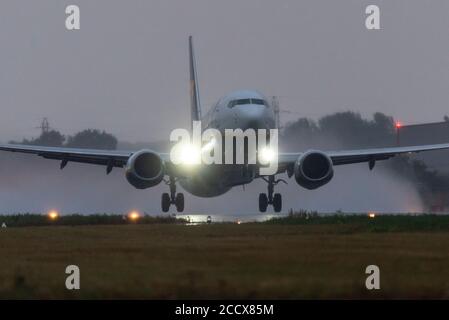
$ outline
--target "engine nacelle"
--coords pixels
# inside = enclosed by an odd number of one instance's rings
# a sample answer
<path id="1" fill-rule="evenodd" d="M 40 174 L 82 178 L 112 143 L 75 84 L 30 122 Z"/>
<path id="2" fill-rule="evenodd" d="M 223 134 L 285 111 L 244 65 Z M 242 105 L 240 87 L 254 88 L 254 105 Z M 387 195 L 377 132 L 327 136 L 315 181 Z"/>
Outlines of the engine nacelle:
<path id="1" fill-rule="evenodd" d="M 312 190 L 322 186 L 328 183 L 332 179 L 333 175 L 333 164 L 331 159 L 325 153 L 318 151 L 308 151 L 299 157 L 295 163 L 294 168 L 294 174 L 296 182 L 301 186 L 307 189 Z"/>
<path id="2" fill-rule="evenodd" d="M 156 153 L 150 150 L 140 150 L 132 155 L 128 160 L 126 167 L 126 177 L 129 183 L 138 189 L 144 189 L 158 185 L 163 179 L 165 170 L 163 161 L 160 156 Z"/>

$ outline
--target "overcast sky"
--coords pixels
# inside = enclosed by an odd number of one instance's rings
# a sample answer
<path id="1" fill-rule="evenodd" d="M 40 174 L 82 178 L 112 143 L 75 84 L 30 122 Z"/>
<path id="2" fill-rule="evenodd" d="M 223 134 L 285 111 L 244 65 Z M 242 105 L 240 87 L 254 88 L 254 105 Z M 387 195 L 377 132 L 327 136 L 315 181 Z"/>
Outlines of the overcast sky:
<path id="1" fill-rule="evenodd" d="M 187 36 L 194 34 L 203 108 L 207 108 L 222 95 L 235 89 L 252 88 L 260 90 L 268 96 L 279 95 L 282 108 L 313 118 L 329 113 L 348 109 L 359 111 L 366 117 L 379 110 L 405 122 L 440 121 L 448 112 L 449 86 L 449 1 L 429 1 L 291 0 L 228 0 L 224 1 L 200 0 L 121 1 L 105 0 L 86 1 L 22 0 L 9 0 L 0 2 L 0 141 L 36 136 L 39 132 L 36 128 L 43 116 L 49 117 L 52 126 L 68 134 L 90 127 L 104 129 L 130 142 L 167 139 L 172 128 L 188 127 L 189 113 Z M 65 30 L 65 6 L 76 3 L 81 8 L 81 31 Z M 365 27 L 365 6 L 376 3 L 381 9 L 381 31 L 368 31 Z M 285 121 L 292 115 L 283 114 Z"/>

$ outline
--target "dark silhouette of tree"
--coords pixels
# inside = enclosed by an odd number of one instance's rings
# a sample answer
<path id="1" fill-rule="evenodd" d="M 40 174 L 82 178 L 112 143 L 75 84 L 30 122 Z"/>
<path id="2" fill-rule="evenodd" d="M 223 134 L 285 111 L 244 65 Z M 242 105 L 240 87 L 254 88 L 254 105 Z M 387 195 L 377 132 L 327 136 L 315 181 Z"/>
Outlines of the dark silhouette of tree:
<path id="1" fill-rule="evenodd" d="M 376 133 L 382 133 L 382 132 L 389 135 L 391 134 L 395 134 L 395 123 L 393 118 L 382 113 L 378 112 L 376 112 L 373 116 L 373 125 L 375 128 Z"/>
<path id="2" fill-rule="evenodd" d="M 54 130 L 42 131 L 39 137 L 30 140 L 24 139 L 20 142 L 10 141 L 10 143 L 15 144 L 36 145 L 58 147 L 90 148 L 95 149 L 104 149 L 111 150 L 116 149 L 118 141 L 116 137 L 103 131 L 100 131 L 96 129 L 88 129 L 77 133 L 73 136 L 69 136 L 66 143 L 64 144 L 67 138 L 58 131 Z"/>
<path id="3" fill-rule="evenodd" d="M 396 131 L 393 118 L 381 113 L 375 113 L 372 120 L 363 119 L 360 114 L 348 111 L 349 112 L 341 112 L 325 116 L 320 119 L 316 122 L 306 118 L 301 118 L 294 122 L 289 123 L 284 129 L 282 139 L 287 141 L 289 151 L 296 150 L 301 150 L 301 140 L 312 141 L 310 148 L 321 148 L 312 146 L 316 141 L 337 140 L 347 149 L 374 147 L 394 146 L 396 137 Z M 413 160 L 405 155 L 393 158 L 385 164 L 397 174 L 411 181 L 416 185 L 424 204 L 430 207 L 435 197 L 435 193 L 447 193 L 449 190 L 449 175 L 437 171 L 429 168 L 423 161 Z M 449 206 L 449 198 L 445 197 L 446 201 L 443 205 Z"/>
<path id="4" fill-rule="evenodd" d="M 318 126 L 315 121 L 305 118 L 300 118 L 296 121 L 288 124 L 283 130 L 282 137 L 279 142 L 280 142 L 282 146 L 296 147 L 297 148 L 301 146 L 297 143 L 300 143 L 304 141 L 308 141 L 318 134 L 319 134 L 319 130 Z"/>
<path id="5" fill-rule="evenodd" d="M 100 131 L 96 129 L 88 129 L 77 133 L 73 136 L 69 136 L 66 145 L 68 147 L 80 148 L 103 149 L 111 150 L 116 149 L 118 141 L 116 137 L 103 131 Z"/>
<path id="6" fill-rule="evenodd" d="M 445 115 L 444 117 L 444 121 L 449 122 L 449 116 Z"/>
<path id="7" fill-rule="evenodd" d="M 395 142 L 395 130 L 393 118 L 380 113 L 375 113 L 372 120 L 364 119 L 357 113 L 349 111 L 345 112 L 340 112 L 322 117 L 316 122 L 306 118 L 301 118 L 294 122 L 290 123 L 284 128 L 281 141 L 283 145 L 287 145 L 288 149 L 297 150 L 306 144 L 308 147 L 315 148 L 364 148 L 371 147 L 392 146 Z"/>
<path id="8" fill-rule="evenodd" d="M 284 132 L 285 136 L 288 136 L 292 134 L 290 133 L 299 134 L 305 134 L 316 133 L 319 129 L 315 121 L 312 120 L 307 118 L 299 118 L 298 120 L 292 123 L 288 124 L 285 128 Z"/>
<path id="9" fill-rule="evenodd" d="M 31 140 L 23 139 L 22 142 L 17 142 L 11 141 L 11 143 L 16 143 L 28 145 L 37 145 L 46 146 L 59 147 L 63 146 L 65 139 L 64 135 L 62 135 L 59 131 L 53 130 L 48 130 L 50 131 L 46 131 L 42 132 L 40 136 Z"/>

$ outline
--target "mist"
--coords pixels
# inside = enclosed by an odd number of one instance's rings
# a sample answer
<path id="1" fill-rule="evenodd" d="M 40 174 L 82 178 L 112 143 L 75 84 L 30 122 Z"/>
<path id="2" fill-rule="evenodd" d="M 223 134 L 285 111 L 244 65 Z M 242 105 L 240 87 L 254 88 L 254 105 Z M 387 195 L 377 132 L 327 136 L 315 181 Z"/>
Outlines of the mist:
<path id="1" fill-rule="evenodd" d="M 168 191 L 168 187 L 163 183 L 153 188 L 142 190 L 134 189 L 126 180 L 123 169 L 117 167 L 107 176 L 104 167 L 70 163 L 64 170 L 60 170 L 58 161 L 42 159 L 36 156 L 2 153 L 0 159 L 0 197 L 2 214 L 22 212 L 45 212 L 51 209 L 56 209 L 64 213 L 112 213 L 123 214 L 134 208 L 148 214 L 161 215 L 160 202 L 161 193 Z M 279 184 L 275 191 L 283 193 L 283 214 L 290 209 L 296 210 L 303 209 L 324 212 L 334 212 L 338 210 L 346 212 L 364 212 L 368 211 L 385 212 L 422 212 L 422 205 L 415 189 L 411 183 L 394 176 L 383 164 L 379 163 L 373 171 L 369 171 L 366 164 L 336 167 L 334 178 L 330 183 L 314 191 L 304 189 L 297 185 L 294 179 L 289 179 L 284 175 L 278 176 L 287 180 L 289 185 Z M 223 196 L 212 198 L 198 198 L 185 192 L 186 202 L 184 214 L 201 214 L 234 215 L 258 214 L 258 192 L 266 192 L 266 182 L 256 181 L 249 185 L 235 188 Z M 177 213 L 172 208 L 171 213 Z"/>

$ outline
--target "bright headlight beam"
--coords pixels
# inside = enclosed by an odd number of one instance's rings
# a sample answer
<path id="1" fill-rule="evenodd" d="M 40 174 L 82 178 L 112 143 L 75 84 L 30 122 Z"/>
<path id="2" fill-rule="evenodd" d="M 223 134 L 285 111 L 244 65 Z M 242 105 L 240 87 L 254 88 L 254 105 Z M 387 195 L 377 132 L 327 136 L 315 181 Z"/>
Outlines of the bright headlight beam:
<path id="1" fill-rule="evenodd" d="M 180 146 L 179 145 L 179 150 L 177 154 L 178 160 L 181 164 L 183 164 L 188 165 L 199 164 L 201 160 L 201 150 L 197 147 L 192 144 L 185 144 Z"/>
<path id="2" fill-rule="evenodd" d="M 201 163 L 201 158 L 203 153 L 210 152 L 214 147 L 216 143 L 216 139 L 212 139 L 200 148 L 193 144 L 187 143 L 179 146 L 176 153 L 177 161 L 185 165 L 193 165 Z"/>
<path id="3" fill-rule="evenodd" d="M 276 156 L 276 152 L 270 148 L 266 147 L 265 147 L 260 150 L 259 159 L 260 161 L 264 163 L 268 163 L 274 160 Z"/>

